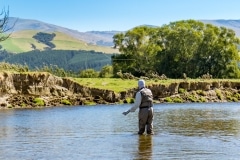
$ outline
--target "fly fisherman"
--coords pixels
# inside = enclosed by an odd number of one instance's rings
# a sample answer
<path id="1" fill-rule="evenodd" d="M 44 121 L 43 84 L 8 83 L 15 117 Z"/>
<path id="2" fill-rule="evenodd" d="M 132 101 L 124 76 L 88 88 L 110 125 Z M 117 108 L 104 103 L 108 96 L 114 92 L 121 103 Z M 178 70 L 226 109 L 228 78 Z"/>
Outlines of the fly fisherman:
<path id="1" fill-rule="evenodd" d="M 134 105 L 128 110 L 122 113 L 125 115 L 126 115 L 130 112 L 135 112 L 137 108 L 139 108 L 139 112 L 138 116 L 139 120 L 139 129 L 138 134 L 141 135 L 145 132 L 145 126 L 147 129 L 147 134 L 154 134 L 153 129 L 153 107 L 152 109 L 153 103 L 153 96 L 151 90 L 145 87 L 145 81 L 143 80 L 139 80 L 138 83 L 138 87 L 139 91 L 136 93 Z"/>

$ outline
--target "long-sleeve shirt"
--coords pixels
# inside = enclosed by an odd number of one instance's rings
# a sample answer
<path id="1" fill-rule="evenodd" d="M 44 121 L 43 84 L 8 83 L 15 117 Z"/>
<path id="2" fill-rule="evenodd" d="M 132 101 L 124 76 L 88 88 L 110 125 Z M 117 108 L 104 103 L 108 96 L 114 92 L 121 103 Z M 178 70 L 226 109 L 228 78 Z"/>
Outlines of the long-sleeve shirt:
<path id="1" fill-rule="evenodd" d="M 135 99 L 133 106 L 128 110 L 131 112 L 135 112 L 138 107 L 139 109 L 140 103 L 141 105 L 142 96 L 139 90 L 136 94 Z"/>

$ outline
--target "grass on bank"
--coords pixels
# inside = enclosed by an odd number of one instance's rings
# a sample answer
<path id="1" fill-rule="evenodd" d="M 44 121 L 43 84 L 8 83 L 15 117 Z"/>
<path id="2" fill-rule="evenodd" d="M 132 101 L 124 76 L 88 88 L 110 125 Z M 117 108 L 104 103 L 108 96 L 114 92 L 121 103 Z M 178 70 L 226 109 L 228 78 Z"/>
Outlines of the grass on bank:
<path id="1" fill-rule="evenodd" d="M 110 90 L 114 90 L 112 91 L 118 92 L 125 91 L 133 88 L 137 86 L 137 81 L 135 80 L 123 80 L 119 78 L 74 78 L 74 82 L 75 81 L 80 84 L 84 86 L 86 86 L 92 88 L 96 88 Z"/>
<path id="2" fill-rule="evenodd" d="M 82 85 L 85 86 L 92 88 L 97 88 L 101 89 L 112 90 L 116 92 L 126 91 L 137 87 L 137 79 L 130 79 L 112 78 L 74 78 L 73 80 Z M 221 81 L 238 82 L 240 81 L 239 79 L 191 79 L 187 80 L 181 79 L 171 79 L 163 80 L 151 79 L 149 80 L 145 80 L 146 84 L 146 86 L 154 84 L 160 84 L 169 85 L 173 83 L 182 82 L 186 81 L 189 82 L 217 82 Z"/>
<path id="3" fill-rule="evenodd" d="M 112 78 L 74 78 L 74 82 L 75 81 L 80 84 L 91 88 L 97 88 L 102 89 L 111 90 L 118 93 L 124 91 L 128 91 L 126 90 L 137 88 L 138 84 L 138 80 L 136 79 L 130 79 Z M 146 84 L 146 86 L 153 84 L 160 84 L 158 83 L 165 84 L 170 84 L 175 80 L 157 80 L 151 79 L 153 80 L 145 80 Z"/>

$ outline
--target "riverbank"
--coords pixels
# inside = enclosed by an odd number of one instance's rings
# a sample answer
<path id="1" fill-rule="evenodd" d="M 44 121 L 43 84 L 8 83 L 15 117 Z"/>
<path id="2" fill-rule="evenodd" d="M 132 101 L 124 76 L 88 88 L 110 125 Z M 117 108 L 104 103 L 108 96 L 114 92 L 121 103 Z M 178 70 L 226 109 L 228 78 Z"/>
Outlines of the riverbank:
<path id="1" fill-rule="evenodd" d="M 69 105 L 73 106 L 76 105 L 112 104 L 121 103 L 132 103 L 137 88 L 136 87 L 137 80 L 123 80 L 119 79 L 118 83 L 118 87 L 121 86 L 121 80 L 125 84 L 130 84 L 126 89 L 126 85 L 118 92 L 113 89 L 109 89 L 108 83 L 102 81 L 102 87 L 95 88 L 94 86 L 83 84 L 71 78 L 61 78 L 45 72 L 21 73 L 16 73 L 0 72 L 0 109 L 15 108 L 23 108 L 46 107 Z M 147 80 L 147 87 L 151 89 L 153 93 L 155 103 L 178 103 L 201 102 L 240 102 L 240 80 L 216 80 L 212 79 L 208 80 L 204 79 L 200 80 L 191 80 L 183 79 L 181 80 Z M 86 81 L 88 79 L 82 79 L 82 81 Z M 94 78 L 90 80 L 94 83 Z"/>

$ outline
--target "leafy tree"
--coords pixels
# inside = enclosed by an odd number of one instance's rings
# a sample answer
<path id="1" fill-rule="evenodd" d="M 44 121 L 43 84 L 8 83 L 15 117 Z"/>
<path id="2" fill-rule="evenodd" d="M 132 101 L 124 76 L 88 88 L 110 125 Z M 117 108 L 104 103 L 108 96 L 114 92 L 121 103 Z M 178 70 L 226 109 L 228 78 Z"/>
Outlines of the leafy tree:
<path id="1" fill-rule="evenodd" d="M 105 78 L 110 77 L 114 76 L 113 75 L 113 67 L 109 65 L 106 65 L 105 67 L 104 65 L 99 74 L 99 77 Z"/>
<path id="2" fill-rule="evenodd" d="M 239 57 L 237 45 L 239 44 L 239 39 L 235 35 L 233 30 L 222 27 L 217 27 L 210 24 L 204 24 L 204 23 L 192 20 L 185 21 L 180 21 L 171 23 L 163 27 L 159 30 L 161 38 L 165 40 L 163 42 L 165 46 L 164 50 L 158 53 L 158 63 L 156 63 L 156 68 L 158 68 L 158 72 L 166 74 L 168 77 L 177 78 L 181 77 L 183 73 L 186 73 L 188 77 L 196 78 L 202 75 L 207 73 L 211 74 L 215 78 L 235 78 L 239 77 L 239 72 L 238 65 Z"/>
<path id="3" fill-rule="evenodd" d="M 134 76 L 148 75 L 145 73 L 155 72 L 159 75 L 165 74 L 168 78 L 182 78 L 184 73 L 189 77 L 196 78 L 208 73 L 212 75 L 215 78 L 236 78 L 240 77 L 239 72 L 239 56 L 237 47 L 240 43 L 233 30 L 222 27 L 217 27 L 210 24 L 205 24 L 201 22 L 192 20 L 184 20 L 171 23 L 157 28 L 137 27 L 125 33 L 120 33 L 115 35 L 114 38 L 115 47 L 118 47 L 121 53 L 112 57 L 114 74 L 119 71 L 126 72 L 131 72 Z"/>
<path id="4" fill-rule="evenodd" d="M 118 70 L 114 69 L 114 74 L 120 70 L 123 72 L 130 72 L 135 75 L 139 76 L 144 75 L 150 70 L 154 70 L 153 67 L 154 62 L 157 51 L 161 50 L 161 46 L 155 44 L 151 39 L 153 39 L 152 36 L 153 34 L 156 30 L 157 29 L 148 27 L 144 26 L 140 26 L 142 27 L 137 27 L 130 30 L 125 33 L 121 33 L 114 35 L 113 39 L 115 46 L 116 47 L 120 49 L 118 50 L 124 54 L 122 54 L 113 56 L 112 59 L 113 65 L 115 69 L 115 66 Z"/>
<path id="5" fill-rule="evenodd" d="M 155 66 L 159 74 L 164 74 L 168 77 L 177 78 L 181 77 L 184 72 L 189 76 L 193 71 L 195 74 L 195 70 L 192 70 L 194 65 L 196 65 L 192 62 L 194 55 L 197 51 L 199 44 L 202 40 L 202 36 L 200 32 L 204 29 L 204 24 L 200 22 L 191 20 L 187 21 L 183 21 L 173 22 L 160 28 L 157 35 L 158 43 L 164 45 L 164 49 L 157 54 Z"/>

